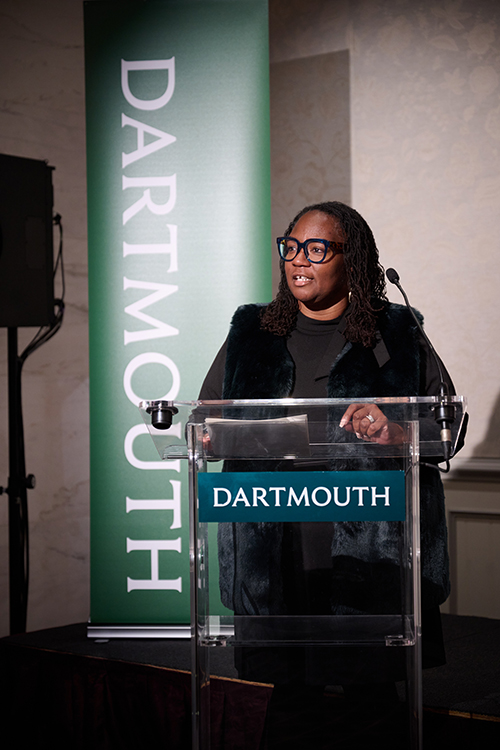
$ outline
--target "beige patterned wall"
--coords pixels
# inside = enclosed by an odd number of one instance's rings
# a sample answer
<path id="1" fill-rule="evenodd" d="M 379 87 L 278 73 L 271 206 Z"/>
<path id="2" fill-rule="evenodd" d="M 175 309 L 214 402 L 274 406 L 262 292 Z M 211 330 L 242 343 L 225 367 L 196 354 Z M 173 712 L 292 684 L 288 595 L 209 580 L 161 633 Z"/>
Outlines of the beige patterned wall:
<path id="1" fill-rule="evenodd" d="M 384 265 L 397 267 L 413 305 L 424 311 L 427 330 L 453 376 L 458 391 L 469 397 L 472 418 L 465 456 L 500 457 L 500 365 L 499 328 L 500 298 L 498 291 L 500 261 L 500 4 L 494 0 L 413 1 L 409 0 L 270 0 L 271 59 L 273 63 L 347 50 L 350 57 L 350 139 L 352 151 L 351 202 L 365 217 L 375 232 Z M 400 302 L 399 292 L 393 288 L 390 298 Z M 322 155 L 326 166 L 330 157 L 327 151 Z M 297 194 L 296 209 L 304 204 Z M 333 193 L 323 198 L 338 198 Z"/>
<path id="2" fill-rule="evenodd" d="M 337 200 L 350 203 L 351 199 L 350 116 L 349 87 L 350 83 L 349 52 L 343 51 L 275 63 L 270 66 L 271 124 L 271 169 L 272 203 L 273 277 L 276 287 L 279 280 L 279 264 L 275 238 L 282 235 L 299 208 L 324 200 L 325 196 L 334 195 Z"/>

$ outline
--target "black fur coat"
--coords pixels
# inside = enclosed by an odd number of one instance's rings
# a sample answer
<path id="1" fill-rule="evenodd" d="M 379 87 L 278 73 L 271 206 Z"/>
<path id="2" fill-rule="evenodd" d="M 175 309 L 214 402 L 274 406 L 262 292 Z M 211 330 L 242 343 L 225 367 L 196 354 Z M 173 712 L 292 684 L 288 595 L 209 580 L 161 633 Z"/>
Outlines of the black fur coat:
<path id="1" fill-rule="evenodd" d="M 391 397 L 405 395 L 427 395 L 420 392 L 420 350 L 417 329 L 407 308 L 385 302 L 378 318 L 379 339 L 373 350 L 348 342 L 332 365 L 328 385 L 328 397 L 333 398 Z M 386 595 L 392 581 L 399 578 L 397 564 L 400 540 L 398 524 L 394 522 L 335 523 L 332 545 L 333 575 L 330 609 L 333 613 L 390 611 L 394 603 Z M 283 614 L 287 608 L 283 586 L 282 525 L 277 523 L 226 523 L 219 526 L 219 553 L 221 594 L 223 603 L 238 614 Z M 285 398 L 291 394 L 294 381 L 294 363 L 288 351 L 285 338 L 260 329 L 260 305 L 244 305 L 234 315 L 228 339 L 223 397 L 233 399 Z M 422 602 L 425 608 L 443 603 L 449 593 L 448 556 L 443 487 L 437 471 L 421 467 L 421 493 Z M 344 461 L 332 462 L 332 469 L 372 468 L 366 460 L 357 465 Z M 338 441 L 337 429 L 347 439 L 346 432 L 331 424 L 332 438 Z"/>

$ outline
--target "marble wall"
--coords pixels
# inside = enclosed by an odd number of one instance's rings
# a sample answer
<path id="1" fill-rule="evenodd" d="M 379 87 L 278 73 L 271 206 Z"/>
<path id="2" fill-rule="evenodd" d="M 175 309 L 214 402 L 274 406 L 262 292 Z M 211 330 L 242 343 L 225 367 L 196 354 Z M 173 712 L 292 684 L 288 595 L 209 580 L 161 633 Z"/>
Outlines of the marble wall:
<path id="1" fill-rule="evenodd" d="M 349 58 L 350 186 L 352 204 L 367 218 L 377 236 L 384 264 L 397 266 L 413 304 L 425 312 L 428 331 L 453 374 L 458 391 L 468 394 L 473 418 L 465 457 L 495 460 L 500 456 L 498 361 L 499 267 L 500 131 L 500 6 L 493 0 L 270 0 L 271 61 L 277 65 L 298 59 L 344 52 Z M 31 576 L 28 628 L 33 629 L 86 620 L 88 613 L 88 409 L 83 13 L 81 0 L 0 0 L 0 152 L 49 161 L 54 166 L 55 208 L 63 216 L 65 233 L 66 317 L 61 332 L 26 362 L 23 383 L 28 471 L 37 475 L 37 488 L 30 492 Z M 0 332 L 0 485 L 7 484 L 6 331 Z M 0 503 L 0 634 L 8 633 L 7 502 Z M 330 156 L 319 153 L 317 168 L 320 173 Z M 21 333 L 23 346 L 35 332 L 25 329 Z M 298 188 L 296 209 L 305 202 Z"/>
<path id="2" fill-rule="evenodd" d="M 1 0 L 0 8 L 0 152 L 48 161 L 54 168 L 54 209 L 63 216 L 66 287 L 66 311 L 62 329 L 52 340 L 28 358 L 23 370 L 23 397 L 27 471 L 36 474 L 37 487 L 28 493 L 30 524 L 30 586 L 28 624 L 30 630 L 86 620 L 88 615 L 89 541 L 88 373 L 85 143 L 83 24 L 83 6 L 79 0 L 52 0 L 42 3 L 35 0 Z M 0 484 L 6 486 L 8 477 L 7 392 L 7 337 L 5 328 L 0 331 Z M 8 561 L 7 500 L 4 494 L 0 506 L 0 634 L 8 633 Z M 20 352 L 37 330 L 24 328 L 19 330 Z M 56 297 L 62 292 L 58 283 Z"/>

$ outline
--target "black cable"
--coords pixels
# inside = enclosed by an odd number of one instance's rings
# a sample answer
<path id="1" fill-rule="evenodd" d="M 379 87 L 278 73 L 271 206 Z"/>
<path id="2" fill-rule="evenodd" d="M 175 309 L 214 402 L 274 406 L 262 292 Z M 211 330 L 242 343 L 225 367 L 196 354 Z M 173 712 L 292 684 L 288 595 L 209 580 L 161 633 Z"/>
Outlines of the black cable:
<path id="1" fill-rule="evenodd" d="M 65 280 L 63 258 L 63 231 L 62 218 L 60 214 L 55 214 L 53 221 L 59 228 L 59 244 L 58 253 L 56 258 L 56 262 L 54 266 L 53 277 L 55 281 L 57 270 L 60 263 L 61 269 L 61 276 L 62 288 L 61 299 L 64 300 L 65 294 Z"/>
<path id="2" fill-rule="evenodd" d="M 445 463 L 446 468 L 442 468 L 442 467 L 436 464 L 431 464 L 426 462 L 420 461 L 419 460 L 419 465 L 427 467 L 438 471 L 442 473 L 448 473 L 450 470 L 450 461 L 447 459 Z"/>
<path id="3" fill-rule="evenodd" d="M 20 357 L 20 363 L 21 369 L 28 357 L 41 346 L 49 341 L 60 329 L 62 325 L 64 314 L 65 280 L 63 256 L 63 229 L 62 220 L 60 214 L 55 214 L 53 221 L 59 228 L 59 246 L 53 273 L 54 281 L 58 268 L 60 268 L 62 289 L 61 298 L 54 299 L 54 304 L 57 309 L 55 314 L 53 323 L 48 326 L 41 326 L 33 338 L 25 348 Z"/>

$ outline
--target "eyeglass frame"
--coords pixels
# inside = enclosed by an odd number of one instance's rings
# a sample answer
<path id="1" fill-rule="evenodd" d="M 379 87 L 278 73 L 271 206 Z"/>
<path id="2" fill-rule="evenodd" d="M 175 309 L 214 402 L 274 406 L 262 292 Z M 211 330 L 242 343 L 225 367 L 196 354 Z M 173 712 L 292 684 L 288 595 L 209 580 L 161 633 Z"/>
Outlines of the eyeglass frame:
<path id="1" fill-rule="evenodd" d="M 342 254 L 346 243 L 331 241 L 321 238 L 311 238 L 301 243 L 295 238 L 291 236 L 281 236 L 276 239 L 279 254 L 281 259 L 285 262 L 291 262 L 303 251 L 305 256 L 308 261 L 314 264 L 319 264 L 325 261 L 328 250 L 332 249 Z M 309 243 L 315 243 L 313 242 L 324 243 L 326 246 L 322 260 L 314 260 L 309 257 L 308 247 Z M 284 258 L 281 252 L 280 247 L 281 243 L 286 240 L 293 240 L 297 245 L 297 250 L 295 254 L 292 258 Z"/>

